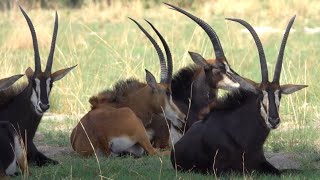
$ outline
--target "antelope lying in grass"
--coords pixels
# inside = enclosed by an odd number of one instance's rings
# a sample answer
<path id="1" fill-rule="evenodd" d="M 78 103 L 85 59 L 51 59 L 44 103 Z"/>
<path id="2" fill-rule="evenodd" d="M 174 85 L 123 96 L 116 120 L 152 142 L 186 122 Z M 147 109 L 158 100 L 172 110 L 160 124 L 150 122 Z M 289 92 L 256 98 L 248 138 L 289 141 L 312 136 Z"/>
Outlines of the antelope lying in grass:
<path id="1" fill-rule="evenodd" d="M 232 171 L 250 173 L 254 171 L 261 173 L 280 174 L 280 171 L 268 162 L 264 156 L 263 145 L 271 129 L 275 129 L 279 126 L 280 120 L 278 112 L 280 103 L 281 95 L 286 94 L 291 94 L 308 86 L 304 85 L 294 85 L 292 84 L 280 85 L 279 82 L 284 51 L 289 32 L 295 17 L 293 17 L 289 22 L 282 41 L 272 83 L 268 79 L 268 71 L 265 57 L 261 42 L 253 28 L 245 21 L 238 19 L 228 19 L 237 22 L 243 25 L 249 30 L 253 37 L 259 52 L 262 77 L 262 83 L 247 82 L 252 86 L 252 91 L 242 90 L 231 93 L 221 100 L 217 102 L 217 105 L 204 120 L 195 123 L 183 137 L 175 145 L 171 153 L 171 160 L 172 164 L 176 169 L 186 171 L 190 170 L 203 173 L 212 172 L 219 174 Z"/>
<path id="2" fill-rule="evenodd" d="M 17 174 L 17 162 L 23 173 L 24 171 L 25 173 L 27 163 L 25 154 L 23 152 L 24 150 L 22 141 L 14 129 L 14 128 L 10 122 L 0 122 L 0 145 L 1 143 L 0 150 L 0 179 L 1 179 L 6 176 L 13 176 Z M 21 77 L 24 75 L 16 75 L 11 77 L 3 79 L 0 80 L 0 91 L 2 91 L 10 86 L 15 82 Z M 1 115 L 0 119 L 4 118 Z"/>
<path id="3" fill-rule="evenodd" d="M 123 152 L 129 152 L 137 156 L 141 156 L 145 151 L 149 154 L 155 154 L 156 150 L 151 145 L 145 126 L 151 123 L 152 116 L 156 114 L 163 115 L 175 125 L 182 128 L 185 116 L 176 106 L 172 100 L 171 93 L 172 62 L 168 62 L 168 69 L 166 66 L 162 51 L 155 41 L 136 21 L 132 19 L 141 29 L 153 44 L 159 56 L 161 64 L 161 79 L 160 83 L 156 83 L 154 76 L 150 72 L 146 71 L 146 78 L 147 84 L 131 79 L 124 81 L 117 82 L 113 91 L 105 91 L 96 96 L 89 99 L 93 109 L 84 116 L 73 130 L 71 136 L 71 143 L 74 150 L 80 154 L 86 156 L 92 155 L 96 151 L 100 151 L 109 157 L 110 153 L 117 155 Z"/>
<path id="4" fill-rule="evenodd" d="M 51 47 L 45 71 L 41 72 L 41 67 L 40 58 L 36 34 L 32 23 L 30 19 L 23 9 L 20 7 L 21 10 L 27 22 L 31 32 L 33 43 L 35 59 L 35 72 L 29 66 L 25 73 L 28 79 L 28 84 L 21 89 L 18 93 L 14 92 L 8 92 L 7 103 L 0 105 L 0 113 L 1 121 L 10 121 L 18 131 L 21 132 L 22 137 L 26 137 L 25 141 L 27 149 L 28 163 L 34 163 L 39 166 L 44 165 L 48 163 L 53 164 L 57 164 L 58 162 L 47 157 L 37 150 L 33 142 L 33 138 L 43 115 L 49 108 L 49 97 L 54 81 L 60 80 L 62 78 L 75 67 L 75 66 L 57 71 L 55 73 L 51 73 L 54 51 L 58 28 L 58 17 L 56 13 Z"/>
<path id="5" fill-rule="evenodd" d="M 202 115 L 208 113 L 208 108 L 204 108 L 210 104 L 214 104 L 217 100 L 217 95 L 218 89 L 222 89 L 230 91 L 237 90 L 240 86 L 244 89 L 250 89 L 245 82 L 230 66 L 225 55 L 219 39 L 216 33 L 209 24 L 208 24 L 201 19 L 178 7 L 165 3 L 173 9 L 187 16 L 199 25 L 206 33 L 210 39 L 215 53 L 215 59 L 206 60 L 199 54 L 192 52 L 188 52 L 196 65 L 190 65 L 181 69 L 173 76 L 172 83 L 172 95 L 174 100 L 183 113 L 187 114 L 187 122 L 185 130 L 188 130 L 192 124 L 200 119 Z M 176 134 L 176 137 L 172 137 L 174 144 L 182 136 L 178 130 L 171 128 L 171 134 Z"/>

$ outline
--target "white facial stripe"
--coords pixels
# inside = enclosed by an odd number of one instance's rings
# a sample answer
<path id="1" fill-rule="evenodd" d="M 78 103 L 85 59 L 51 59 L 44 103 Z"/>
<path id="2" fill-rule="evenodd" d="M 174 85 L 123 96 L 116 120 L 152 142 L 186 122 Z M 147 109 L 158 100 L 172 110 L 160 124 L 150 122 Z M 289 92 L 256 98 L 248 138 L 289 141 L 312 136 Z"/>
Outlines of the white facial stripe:
<path id="1" fill-rule="evenodd" d="M 40 100 L 40 80 L 36 78 L 35 80 L 36 84 L 36 92 Z"/>
<path id="2" fill-rule="evenodd" d="M 223 77 L 222 80 L 221 80 L 217 83 L 217 87 L 225 90 L 232 90 L 236 88 L 239 88 L 240 86 L 240 84 L 232 81 L 231 79 L 224 74 L 221 76 Z"/>
<path id="3" fill-rule="evenodd" d="M 279 96 L 280 92 L 280 90 L 276 90 L 274 93 L 275 97 L 275 101 L 278 112 L 279 110 L 280 100 Z"/>
<path id="4" fill-rule="evenodd" d="M 46 81 L 46 86 L 47 84 L 46 88 L 47 92 L 47 97 L 49 97 L 50 90 L 50 86 L 51 78 L 48 78 Z"/>
<path id="5" fill-rule="evenodd" d="M 182 128 L 183 125 L 179 118 L 179 114 L 178 116 L 179 110 L 175 104 L 173 102 L 172 97 L 170 94 L 169 100 L 169 102 L 166 98 L 165 103 L 164 113 L 167 119 L 168 120 L 175 126 L 179 128 Z"/>
<path id="6" fill-rule="evenodd" d="M 263 118 L 265 122 L 268 126 L 268 127 L 272 127 L 271 126 L 268 120 L 269 104 L 268 93 L 266 91 L 262 91 L 263 93 L 263 99 L 260 105 L 261 106 L 260 109 L 260 113 Z"/>
<path id="7" fill-rule="evenodd" d="M 35 77 L 36 89 L 33 89 L 32 87 L 32 93 L 30 99 L 31 103 L 32 103 L 35 109 L 34 112 L 35 110 L 36 114 L 41 115 L 44 113 L 41 111 L 39 106 L 41 93 L 40 88 L 40 80 L 36 78 Z"/>

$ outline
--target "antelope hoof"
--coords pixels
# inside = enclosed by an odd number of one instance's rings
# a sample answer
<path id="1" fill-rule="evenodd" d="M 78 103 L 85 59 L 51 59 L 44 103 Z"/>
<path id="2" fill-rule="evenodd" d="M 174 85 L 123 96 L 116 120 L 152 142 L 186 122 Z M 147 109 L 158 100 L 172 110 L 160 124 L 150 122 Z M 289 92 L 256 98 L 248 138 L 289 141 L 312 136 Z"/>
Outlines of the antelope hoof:
<path id="1" fill-rule="evenodd" d="M 40 153 L 39 153 L 35 159 L 35 161 L 36 165 L 40 167 L 42 166 L 55 165 L 59 164 L 59 162 L 55 160 L 51 159 Z"/>

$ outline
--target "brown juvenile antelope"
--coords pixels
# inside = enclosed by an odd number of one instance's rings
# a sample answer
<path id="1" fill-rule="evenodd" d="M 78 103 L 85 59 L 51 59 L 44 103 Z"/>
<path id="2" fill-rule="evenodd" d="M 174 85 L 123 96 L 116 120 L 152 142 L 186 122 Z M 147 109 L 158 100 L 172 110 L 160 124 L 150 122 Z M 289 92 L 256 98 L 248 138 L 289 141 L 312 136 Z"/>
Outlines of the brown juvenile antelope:
<path id="1" fill-rule="evenodd" d="M 62 78 L 76 66 L 59 70 L 53 73 L 51 72 L 53 60 L 55 45 L 58 29 L 58 15 L 56 13 L 51 47 L 45 71 L 41 72 L 41 65 L 36 33 L 33 25 L 30 19 L 24 10 L 20 7 L 21 11 L 27 21 L 32 37 L 34 50 L 35 66 L 35 72 L 31 68 L 27 68 L 25 73 L 28 79 L 28 84 L 18 93 L 12 93 L 6 98 L 8 99 L 7 103 L 0 105 L 0 113 L 1 121 L 10 121 L 18 131 L 21 132 L 22 137 L 27 137 L 24 140 L 25 144 L 26 142 L 28 162 L 41 166 L 49 163 L 52 164 L 57 164 L 58 162 L 47 157 L 38 150 L 33 142 L 33 138 L 43 115 L 50 107 L 49 96 L 54 82 Z"/>
<path id="2" fill-rule="evenodd" d="M 162 114 L 175 125 L 182 127 L 185 116 L 176 106 L 172 101 L 171 92 L 171 77 L 172 68 L 167 67 L 161 49 L 149 34 L 145 33 L 154 46 L 161 60 L 161 79 L 160 83 L 156 83 L 154 76 L 150 72 L 146 71 L 146 78 L 147 84 L 130 79 L 126 81 L 121 81 L 116 84 L 114 90 L 101 93 L 97 96 L 89 99 L 93 109 L 84 116 L 73 130 L 71 136 L 71 143 L 74 150 L 80 154 L 85 156 L 92 155 L 95 150 L 101 151 L 107 155 L 114 154 L 118 154 L 122 152 L 130 152 L 137 156 L 141 156 L 145 150 L 149 154 L 155 154 L 155 150 L 151 145 L 144 123 L 151 120 L 154 114 Z M 92 146 L 89 144 L 91 140 Z M 121 100 L 117 98 L 122 97 Z M 138 23 L 132 19 L 134 22 Z"/>
<path id="3" fill-rule="evenodd" d="M 0 179 L 1 179 L 6 176 L 13 176 L 17 174 L 17 163 L 23 173 L 24 171 L 25 173 L 27 163 L 25 154 L 23 153 L 24 151 L 22 140 L 10 122 L 3 121 L 5 122 L 0 122 L 0 145 L 1 143 L 0 150 Z M 0 91 L 2 91 L 6 89 L 19 79 L 19 78 L 23 76 L 24 75 L 16 75 L 11 77 L 3 79 L 0 80 Z M 0 117 L 1 121 L 3 117 Z"/>

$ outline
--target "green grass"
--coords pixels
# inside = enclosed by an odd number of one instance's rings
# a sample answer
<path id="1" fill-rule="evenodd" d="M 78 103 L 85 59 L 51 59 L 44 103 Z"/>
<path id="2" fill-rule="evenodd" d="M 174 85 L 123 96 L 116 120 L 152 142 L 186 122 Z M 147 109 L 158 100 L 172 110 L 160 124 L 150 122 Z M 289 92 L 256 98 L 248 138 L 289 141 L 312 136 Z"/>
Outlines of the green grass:
<path id="1" fill-rule="evenodd" d="M 76 68 L 63 79 L 56 83 L 51 93 L 51 112 L 60 114 L 75 115 L 86 113 L 89 109 L 88 98 L 106 88 L 110 88 L 117 80 L 132 77 L 136 77 L 144 81 L 144 68 L 150 70 L 155 76 L 159 77 L 159 64 L 157 56 L 151 44 L 139 29 L 126 17 L 129 16 L 137 20 L 158 40 L 143 18 L 150 20 L 164 36 L 170 46 L 174 60 L 174 71 L 192 63 L 187 51 L 200 52 L 205 58 L 212 58 L 212 47 L 205 33 L 190 20 L 182 15 L 167 8 L 163 5 L 144 10 L 139 1 L 135 1 L 129 6 L 115 5 L 111 8 L 103 9 L 93 6 L 89 6 L 78 10 L 58 9 L 59 17 L 59 30 L 54 60 L 53 71 L 79 64 Z M 241 32 L 242 26 L 232 22 L 225 21 L 224 17 L 234 17 L 243 18 L 255 26 L 268 26 L 281 29 L 281 33 L 272 33 L 260 34 L 266 54 L 270 78 L 272 74 L 282 36 L 282 32 L 293 14 L 297 14 L 297 19 L 293 27 L 295 31 L 290 34 L 286 48 L 281 79 L 281 83 L 308 84 L 308 88 L 292 95 L 282 97 L 280 112 L 282 123 L 278 129 L 272 132 L 265 146 L 266 151 L 281 152 L 291 152 L 318 153 L 320 144 L 319 131 L 319 116 L 320 103 L 319 99 L 320 55 L 320 34 L 304 34 L 304 27 L 320 27 L 319 1 L 308 1 L 258 1 L 250 0 L 242 3 L 235 1 L 218 1 L 213 4 L 208 3 L 195 6 L 191 11 L 204 19 L 211 24 L 218 34 L 228 60 L 234 70 L 243 76 L 260 82 L 260 72 L 257 51 L 251 36 Z M 28 66 L 34 68 L 33 53 L 30 33 L 23 17 L 18 10 L 0 13 L 0 46 L 1 68 L 0 77 L 6 77 L 14 74 L 23 73 Z M 192 174 L 176 174 L 169 162 L 168 158 L 163 158 L 161 162 L 157 157 L 145 157 L 140 159 L 124 158 L 113 159 L 101 158 L 102 175 L 115 179 L 123 179 L 131 177 L 138 179 L 180 179 L 211 179 L 215 177 Z M 99 171 L 95 158 L 81 158 L 77 155 L 59 156 L 62 165 L 42 168 L 31 168 L 32 174 L 29 179 L 42 179 L 46 178 L 67 179 L 84 177 L 82 179 L 98 179 Z M 79 119 L 70 118 L 65 120 L 43 121 L 39 128 L 39 132 L 43 134 L 44 138 L 41 143 L 58 146 L 69 146 L 69 134 Z M 28 10 L 29 15 L 33 21 L 38 35 L 43 68 L 47 58 L 53 25 L 54 10 Z M 320 171 L 313 171 L 313 165 L 307 165 L 314 157 L 300 160 L 305 163 L 305 171 L 297 175 L 281 177 L 283 179 L 318 179 Z M 271 179 L 267 176 L 253 176 L 231 175 L 224 179 Z"/>

